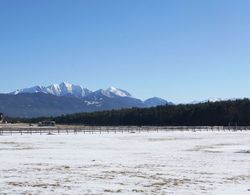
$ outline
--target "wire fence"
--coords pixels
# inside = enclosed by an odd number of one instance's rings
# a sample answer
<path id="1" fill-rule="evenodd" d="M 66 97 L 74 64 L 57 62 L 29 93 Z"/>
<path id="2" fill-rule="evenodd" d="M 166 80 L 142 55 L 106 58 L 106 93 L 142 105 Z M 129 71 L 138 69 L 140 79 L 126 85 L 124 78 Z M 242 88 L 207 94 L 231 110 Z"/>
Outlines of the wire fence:
<path id="1" fill-rule="evenodd" d="M 61 126 L 59 127 L 0 127 L 0 135 L 6 135 L 21 134 L 19 135 L 28 134 L 41 134 L 39 135 L 46 134 L 52 135 L 55 134 L 76 134 L 80 133 L 87 134 L 95 134 L 99 133 L 100 134 L 105 133 L 109 134 L 110 133 L 136 133 L 151 132 L 174 131 L 194 131 L 192 132 L 201 131 L 248 131 L 250 130 L 250 126 L 74 126 L 70 127 L 66 126 Z"/>

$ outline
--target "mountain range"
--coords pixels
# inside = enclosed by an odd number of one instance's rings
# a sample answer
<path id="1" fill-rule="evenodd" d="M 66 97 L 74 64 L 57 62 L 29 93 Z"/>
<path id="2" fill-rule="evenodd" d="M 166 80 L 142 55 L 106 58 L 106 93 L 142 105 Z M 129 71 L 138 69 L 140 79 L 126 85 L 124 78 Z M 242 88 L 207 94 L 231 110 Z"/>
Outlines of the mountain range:
<path id="1" fill-rule="evenodd" d="M 50 85 L 46 87 L 37 85 L 37 86 L 17 90 L 7 94 L 0 94 L 0 112 L 11 117 L 23 117 L 25 118 L 47 116 L 56 116 L 64 114 L 69 114 L 81 112 L 90 112 L 108 110 L 137 107 L 139 108 L 148 107 L 153 107 L 161 105 L 169 105 L 174 103 L 172 103 L 157 97 L 150 98 L 144 101 L 141 100 L 134 97 L 128 92 L 124 90 L 113 87 L 109 87 L 108 89 L 101 89 L 96 91 L 92 91 L 85 87 L 78 85 L 71 84 L 66 82 L 61 82 L 63 83 Z"/>

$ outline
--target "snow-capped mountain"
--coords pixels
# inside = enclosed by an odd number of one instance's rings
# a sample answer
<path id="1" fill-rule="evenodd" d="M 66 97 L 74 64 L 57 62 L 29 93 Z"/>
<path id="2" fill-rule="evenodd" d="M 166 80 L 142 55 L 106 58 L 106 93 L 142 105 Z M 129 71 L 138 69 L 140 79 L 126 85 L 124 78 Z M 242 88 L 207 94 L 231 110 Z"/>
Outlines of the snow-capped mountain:
<path id="1" fill-rule="evenodd" d="M 113 87 L 109 87 L 109 88 L 105 90 L 101 90 L 101 93 L 106 96 L 109 97 L 118 97 L 116 96 L 123 97 L 132 97 L 131 94 L 124 90 Z"/>
<path id="2" fill-rule="evenodd" d="M 91 91 L 90 90 L 79 85 L 75 85 L 68 83 L 64 82 L 60 84 L 57 84 L 51 85 L 47 87 L 47 91 L 50 95 L 51 94 L 59 96 L 74 96 L 80 98 L 82 98 L 91 93 Z"/>
<path id="3" fill-rule="evenodd" d="M 70 83 L 63 82 L 59 84 L 54 84 L 46 87 L 44 86 L 36 86 L 29 88 L 19 89 L 15 91 L 10 93 L 15 95 L 25 93 L 42 93 L 54 95 L 59 96 L 74 96 L 79 98 L 83 98 L 91 94 L 94 95 L 102 94 L 103 95 L 110 98 L 119 97 L 132 97 L 131 94 L 124 90 L 113 87 L 109 87 L 109 88 L 105 90 L 101 89 L 94 92 L 90 91 L 90 90 L 79 85 L 70 84 Z"/>
<path id="4" fill-rule="evenodd" d="M 59 84 L 54 84 L 47 86 L 48 87 L 38 85 L 33 87 L 21 89 L 19 89 L 15 91 L 10 93 L 11 94 L 15 95 L 28 93 L 32 94 L 39 93 L 49 94 L 57 96 L 69 96 L 84 99 L 84 98 L 93 99 L 93 101 L 100 100 L 102 100 L 104 97 L 113 99 L 116 98 L 124 98 L 136 99 L 128 92 L 124 90 L 114 87 L 113 86 L 106 89 L 100 89 L 96 91 L 92 91 L 80 85 L 76 85 L 65 82 L 63 82 Z M 157 97 L 153 97 L 146 100 L 144 102 L 140 100 L 145 106 L 146 107 L 156 106 L 161 105 L 170 104 L 172 103 L 165 100 Z M 90 101 L 89 104 L 93 104 Z"/>
<path id="5" fill-rule="evenodd" d="M 17 117 L 27 117 L 50 116 L 57 116 L 63 114 L 67 114 L 79 112 L 89 112 L 136 107 L 139 108 L 152 107 L 160 105 L 172 104 L 160 98 L 151 98 L 145 101 L 135 98 L 128 92 L 119 88 L 111 87 L 107 89 L 101 89 L 93 92 L 88 89 L 83 87 L 79 85 L 74 85 L 69 83 L 63 82 L 64 83 L 50 85 L 46 87 L 44 86 L 34 86 L 34 87 L 17 90 L 9 94 L 0 94 L 0 110 L 10 116 Z"/>
<path id="6" fill-rule="evenodd" d="M 128 92 L 124 90 L 113 87 L 109 87 L 109 88 L 105 90 L 101 89 L 91 93 L 88 95 L 96 98 L 97 98 L 101 96 L 104 96 L 110 98 L 122 97 L 126 98 L 124 97 L 132 98 L 132 95 Z"/>
<path id="7" fill-rule="evenodd" d="M 19 89 L 15 91 L 10 93 L 11 94 L 18 95 L 16 94 L 27 93 L 47 93 L 46 88 L 47 87 L 39 86 L 40 85 L 29 88 Z"/>
<path id="8" fill-rule="evenodd" d="M 46 87 L 42 86 L 36 86 L 29 88 L 20 89 L 13 92 L 10 94 L 15 94 L 15 95 L 23 93 L 42 93 L 54 95 L 59 96 L 72 96 L 80 98 L 82 98 L 91 93 L 91 91 L 90 90 L 79 85 L 74 85 L 69 83 L 63 82 L 59 84 L 54 84 Z"/>
<path id="9" fill-rule="evenodd" d="M 132 97 L 132 95 L 126 91 L 114 87 L 110 87 L 109 89 L 103 90 L 101 89 L 91 93 L 82 99 L 89 105 L 94 105 L 100 109 L 108 110 L 113 109 L 129 108 L 136 107 L 146 107 L 144 103 L 139 99 Z"/>

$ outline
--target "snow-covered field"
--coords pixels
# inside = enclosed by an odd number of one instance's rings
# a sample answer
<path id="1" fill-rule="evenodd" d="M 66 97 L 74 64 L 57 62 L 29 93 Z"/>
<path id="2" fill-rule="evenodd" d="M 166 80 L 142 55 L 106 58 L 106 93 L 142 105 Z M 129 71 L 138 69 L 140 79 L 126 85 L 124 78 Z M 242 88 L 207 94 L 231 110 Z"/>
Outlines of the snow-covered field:
<path id="1" fill-rule="evenodd" d="M 24 135 L 0 136 L 0 194 L 145 194 L 154 195 L 169 194 L 233 194 L 250 194 L 250 132 L 165 132 L 151 133 L 119 134 L 86 134 L 68 135 L 64 134 L 58 135 Z"/>

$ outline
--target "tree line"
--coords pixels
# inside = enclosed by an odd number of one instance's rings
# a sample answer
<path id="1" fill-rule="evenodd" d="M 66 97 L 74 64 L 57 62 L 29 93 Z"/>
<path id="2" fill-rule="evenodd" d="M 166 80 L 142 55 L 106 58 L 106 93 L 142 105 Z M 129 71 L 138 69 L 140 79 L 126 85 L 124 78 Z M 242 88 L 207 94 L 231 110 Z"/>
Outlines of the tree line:
<path id="1" fill-rule="evenodd" d="M 196 104 L 187 104 L 171 105 L 161 106 L 149 108 L 136 108 L 116 110 L 98 112 L 86 113 L 80 113 L 67 115 L 63 115 L 58 117 L 50 117 L 29 119 L 24 120 L 24 122 L 36 122 L 44 120 L 53 120 L 60 124 L 74 124 L 97 125 L 107 125 L 114 126 L 131 125 L 142 126 L 146 125 L 151 126 L 199 126 L 216 126 L 239 125 L 246 126 L 250 125 L 250 99 L 243 99 L 241 100 L 234 100 L 215 102 L 208 102 Z"/>

